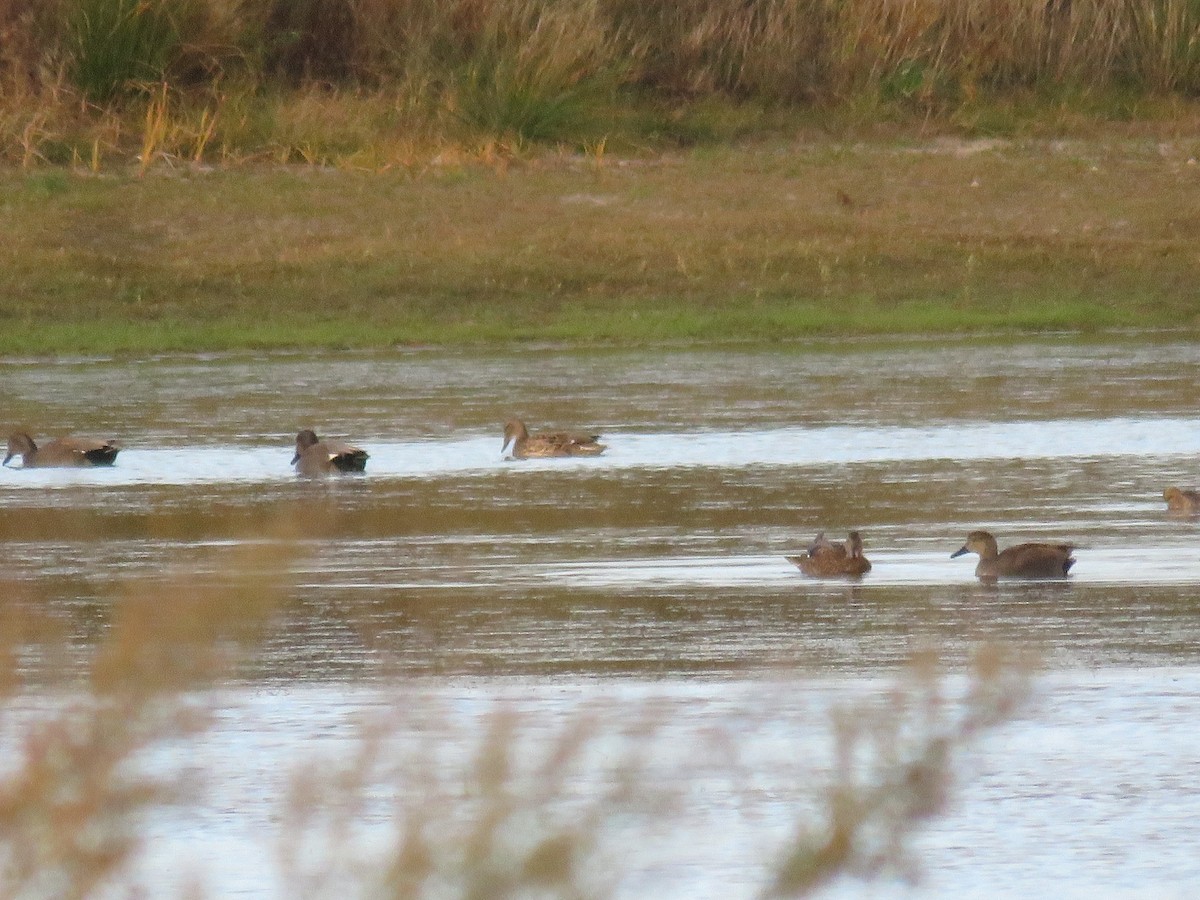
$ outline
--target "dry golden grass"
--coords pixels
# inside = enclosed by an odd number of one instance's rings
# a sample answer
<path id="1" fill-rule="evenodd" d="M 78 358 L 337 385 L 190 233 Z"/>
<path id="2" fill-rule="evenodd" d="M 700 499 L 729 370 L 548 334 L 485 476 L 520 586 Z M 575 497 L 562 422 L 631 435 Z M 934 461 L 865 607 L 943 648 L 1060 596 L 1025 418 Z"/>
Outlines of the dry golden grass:
<path id="1" fill-rule="evenodd" d="M 337 759 L 318 759 L 293 773 L 289 794 L 279 797 L 279 874 L 296 897 L 343 891 L 411 897 L 606 896 L 629 871 L 598 865 L 599 849 L 630 829 L 661 833 L 690 812 L 692 781 L 752 785 L 755 771 L 735 753 L 698 748 L 681 770 L 671 716 L 657 703 L 615 702 L 561 711 L 549 724 L 496 701 L 478 721 L 450 727 L 446 707 L 415 684 L 400 683 L 396 706 L 364 721 L 361 733 L 338 744 Z M 195 797 L 199 779 L 220 782 L 224 773 L 161 765 L 163 754 L 182 753 L 210 727 L 242 662 L 259 654 L 292 590 L 291 573 L 304 548 L 292 526 L 277 521 L 238 545 L 215 548 L 207 561 L 118 589 L 103 600 L 103 627 L 81 647 L 59 610 L 28 581 L 5 582 L 0 637 L 0 736 L 9 754 L 0 776 L 0 863 L 5 894 L 74 897 L 144 891 L 132 862 L 145 851 L 151 813 Z M 797 811 L 795 836 L 784 848 L 763 848 L 763 881 L 775 896 L 806 895 L 834 876 L 913 871 L 909 839 L 921 825 L 941 813 L 954 788 L 960 761 L 984 731 L 1007 720 L 1027 694 L 1029 664 L 987 647 L 978 653 L 964 688 L 953 686 L 930 654 L 920 657 L 900 675 L 893 690 L 838 712 L 833 771 L 812 777 L 819 815 Z M 380 797 L 391 797 L 386 839 L 360 842 L 369 819 L 378 835 Z M 737 748 L 739 734 L 708 735 L 711 747 Z M 37 676 L 22 662 L 37 653 Z"/>
<path id="2" fill-rule="evenodd" d="M 141 848 L 146 811 L 172 802 L 180 785 L 148 773 L 142 764 L 148 751 L 167 743 L 191 739 L 208 725 L 208 709 L 199 692 L 210 689 L 230 673 L 230 664 L 257 642 L 284 591 L 287 560 L 295 554 L 288 541 L 248 544 L 225 560 L 234 579 L 217 587 L 182 571 L 154 585 L 136 586 L 113 600 L 111 621 L 88 662 L 80 664 L 71 646 L 73 638 L 29 584 L 5 584 L 6 626 L 0 639 L 0 679 L 5 687 L 0 714 L 3 741 L 13 757 L 0 776 L 0 872 L 5 895 L 84 898 L 124 877 L 128 863 Z M 20 658 L 34 649 L 43 658 L 42 669 L 55 672 L 48 681 L 25 685 Z"/>
<path id="3" fill-rule="evenodd" d="M 824 818 L 819 824 L 802 823 L 791 847 L 777 867 L 768 896 L 787 897 L 806 895 L 845 873 L 873 876 L 887 872 L 911 876 L 920 866 L 912 857 L 908 842 L 921 825 L 944 811 L 952 793 L 957 759 L 988 730 L 1012 717 L 1027 698 L 1029 661 L 1017 659 L 993 646 L 984 646 L 975 654 L 968 690 L 959 701 L 950 701 L 934 653 L 918 654 L 912 661 L 906 676 L 891 693 L 857 708 L 839 710 L 835 725 L 835 770 L 824 795 Z"/>
<path id="4" fill-rule="evenodd" d="M 287 801 L 280 855 L 291 893 L 313 896 L 356 877 L 369 886 L 367 893 L 409 898 L 440 896 L 518 898 L 535 891 L 551 897 L 605 897 L 639 874 L 639 841 L 695 827 L 695 803 L 715 786 L 752 797 L 761 787 L 763 774 L 739 754 L 742 736 L 714 723 L 687 750 L 679 746 L 680 713 L 654 700 L 594 702 L 550 718 L 517 711 L 497 700 L 471 729 L 452 728 L 443 702 L 413 686 L 401 706 L 364 723 L 353 754 L 318 760 L 295 774 Z M 762 847 L 764 897 L 805 897 L 837 877 L 913 876 L 921 868 L 910 843 L 922 826 L 941 815 L 953 795 L 963 760 L 986 731 L 1010 719 L 1028 698 L 1029 663 L 987 646 L 974 658 L 965 693 L 950 687 L 933 654 L 919 655 L 899 676 L 893 689 L 835 712 L 833 768 L 796 789 L 795 833 L 781 846 Z M 394 831 L 382 848 L 364 853 L 364 826 L 380 796 L 395 798 L 389 817 Z M 761 690 L 785 694 L 794 686 L 786 679 Z"/>
<path id="5" fill-rule="evenodd" d="M 1200 11 L 1191 0 L 1080 0 L 1063 4 L 1034 0 L 909 0 L 825 2 L 821 0 L 700 0 L 687 4 L 617 0 L 305 0 L 189 0 L 182 2 L 115 0 L 0 0 L 0 160 L 25 166 L 93 159 L 103 167 L 128 166 L 142 156 L 144 108 L 162 103 L 158 83 L 170 85 L 161 152 L 170 157 L 218 163 L 250 159 L 314 162 L 387 158 L 386 148 L 422 135 L 425 148 L 452 145 L 468 151 L 480 142 L 590 144 L 603 139 L 628 147 L 659 147 L 726 139 L 764 115 L 876 123 L 914 117 L 961 125 L 971 116 L 983 130 L 1020 127 L 1003 114 L 1006 104 L 1023 103 L 1045 129 L 1064 106 L 1103 121 L 1153 114 L 1160 95 L 1194 96 L 1200 88 Z M 97 40 L 84 24 L 116 6 L 128 12 Z M 313 115 L 314 94 L 322 94 L 323 115 Z"/>

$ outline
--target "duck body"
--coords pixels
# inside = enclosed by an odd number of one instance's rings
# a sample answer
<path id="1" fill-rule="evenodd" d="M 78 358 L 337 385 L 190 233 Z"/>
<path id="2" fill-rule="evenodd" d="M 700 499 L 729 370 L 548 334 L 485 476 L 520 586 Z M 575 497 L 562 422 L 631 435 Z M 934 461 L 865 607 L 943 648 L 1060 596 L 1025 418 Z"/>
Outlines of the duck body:
<path id="1" fill-rule="evenodd" d="M 530 434 L 525 424 L 521 420 L 514 419 L 507 422 L 505 426 L 502 453 L 512 444 L 511 456 L 516 459 L 579 456 L 595 456 L 601 454 L 606 449 L 606 445 L 599 443 L 600 435 L 568 432 L 555 432 Z"/>
<path id="2" fill-rule="evenodd" d="M 366 451 L 340 440 L 321 440 L 312 429 L 304 429 L 299 432 L 296 439 L 296 450 L 292 462 L 298 474 L 307 477 L 320 477 L 334 472 L 347 473 L 364 472 L 369 455 Z"/>
<path id="3" fill-rule="evenodd" d="M 1164 490 L 1163 497 L 1167 503 L 1169 511 L 1193 515 L 1200 514 L 1200 491 L 1179 488 L 1171 485 Z"/>
<path id="4" fill-rule="evenodd" d="M 979 579 L 992 580 L 1000 578 L 1065 578 L 1075 561 L 1072 555 L 1074 545 L 1031 542 L 1015 545 L 1000 552 L 996 540 L 989 532 L 978 530 L 970 533 L 965 544 L 951 555 L 952 559 L 970 552 L 976 552 L 980 558 L 974 573 Z"/>
<path id="5" fill-rule="evenodd" d="M 862 538 L 859 532 L 851 531 L 846 542 L 842 544 L 832 543 L 821 532 L 803 555 L 786 557 L 788 561 L 799 567 L 802 573 L 811 577 L 858 577 L 870 571 L 872 567 L 870 562 L 863 554 Z"/>
<path id="6" fill-rule="evenodd" d="M 10 436 L 3 465 L 7 465 L 14 456 L 21 455 L 23 468 L 75 467 L 112 466 L 120 449 L 111 441 L 67 436 L 53 440 L 39 447 L 27 433 L 17 432 Z"/>

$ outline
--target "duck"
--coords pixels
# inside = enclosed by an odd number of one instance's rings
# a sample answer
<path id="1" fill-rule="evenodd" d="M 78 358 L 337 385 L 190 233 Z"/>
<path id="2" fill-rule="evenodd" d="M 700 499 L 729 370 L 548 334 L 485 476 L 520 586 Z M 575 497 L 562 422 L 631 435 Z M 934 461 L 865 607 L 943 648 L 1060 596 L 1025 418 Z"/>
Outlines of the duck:
<path id="1" fill-rule="evenodd" d="M 79 437 L 65 436 L 51 441 L 39 447 L 27 432 L 16 432 L 9 437 L 6 455 L 2 465 L 7 465 L 15 456 L 21 455 L 23 468 L 113 466 L 120 448 L 110 441 Z"/>
<path id="2" fill-rule="evenodd" d="M 870 571 L 872 567 L 871 563 L 863 554 L 863 544 L 860 532 L 850 530 L 847 541 L 843 544 L 837 544 L 828 540 L 823 532 L 819 533 L 804 555 L 785 557 L 788 561 L 799 567 L 804 574 L 814 577 L 836 577 L 843 576 L 858 577 Z"/>
<path id="3" fill-rule="evenodd" d="M 574 456 L 595 456 L 604 452 L 606 445 L 599 443 L 600 435 L 565 432 L 542 433 L 530 434 L 524 422 L 518 419 L 511 419 L 505 424 L 502 452 L 512 444 L 512 457 L 516 459 Z"/>
<path id="4" fill-rule="evenodd" d="M 363 472 L 369 455 L 365 450 L 339 440 L 321 440 L 312 429 L 302 429 L 296 436 L 296 450 L 291 464 L 295 466 L 298 474 L 307 477 L 319 477 L 335 471 L 344 473 Z"/>
<path id="5" fill-rule="evenodd" d="M 1179 488 L 1174 486 L 1169 486 L 1163 492 L 1163 498 L 1167 503 L 1169 511 L 1190 514 L 1200 514 L 1200 491 Z"/>
<path id="6" fill-rule="evenodd" d="M 1065 578 L 1076 561 L 1071 555 L 1075 546 L 1068 544 L 1060 544 L 1031 542 L 1012 546 L 1000 552 L 995 537 L 986 530 L 970 531 L 965 544 L 951 555 L 952 559 L 971 552 L 977 553 L 980 558 L 974 573 L 979 579 L 992 580 L 999 578 Z"/>

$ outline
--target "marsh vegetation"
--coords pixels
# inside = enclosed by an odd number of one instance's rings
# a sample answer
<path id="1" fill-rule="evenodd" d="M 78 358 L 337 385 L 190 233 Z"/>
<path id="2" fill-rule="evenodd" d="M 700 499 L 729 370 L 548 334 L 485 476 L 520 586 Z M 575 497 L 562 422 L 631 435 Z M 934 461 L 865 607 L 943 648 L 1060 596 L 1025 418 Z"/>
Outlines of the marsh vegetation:
<path id="1" fill-rule="evenodd" d="M 627 161 L 552 155 L 493 170 L 454 162 L 415 176 L 302 169 L 149 174 L 146 178 L 101 178 L 62 172 L 0 174 L 6 213 L 0 220 L 0 258 L 8 288 L 0 295 L 0 352 L 8 354 L 185 351 L 229 348 L 372 347 L 548 341 L 567 343 L 799 339 L 827 336 L 1195 327 L 1200 144 L 1193 138 L 1161 140 L 1144 137 L 1107 142 L 794 144 Z"/>
<path id="2" fill-rule="evenodd" d="M 254 347 L 752 339 L 832 335 L 1195 326 L 1197 167 L 1197 6 L 1187 0 L 961 3 L 784 0 L 676 3 L 379 0 L 276 2 L 269 0 L 4 0 L 0 5 L 0 161 L 5 161 L 0 353 L 127 352 Z"/>
<path id="3" fill-rule="evenodd" d="M 5 0 L 0 9 L 0 150 L 9 162 L 90 165 L 149 165 L 160 157 L 199 162 L 257 159 L 378 169 L 418 164 L 450 146 L 476 157 L 541 142 L 616 148 L 689 146 L 806 120 L 831 125 L 932 118 L 971 133 L 1010 133 L 1026 122 L 1053 128 L 1068 120 L 1172 116 L 1173 100 L 1193 97 L 1200 87 L 1200 10 L 1192 0 L 962 2 L 827 0 L 632 2 L 625 0 L 303 0 Z"/>

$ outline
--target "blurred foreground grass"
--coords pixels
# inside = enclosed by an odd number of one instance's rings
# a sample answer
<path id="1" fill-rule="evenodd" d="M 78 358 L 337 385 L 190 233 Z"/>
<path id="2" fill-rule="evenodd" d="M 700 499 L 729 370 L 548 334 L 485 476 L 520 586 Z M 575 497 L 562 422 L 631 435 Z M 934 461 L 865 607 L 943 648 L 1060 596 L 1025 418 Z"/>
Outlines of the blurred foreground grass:
<path id="1" fill-rule="evenodd" d="M 279 876 L 290 896 L 489 897 L 600 897 L 639 874 L 637 854 L 622 855 L 616 868 L 601 848 L 636 845 L 639 834 L 670 833 L 714 779 L 754 792 L 754 762 L 741 757 L 735 721 L 673 766 L 682 745 L 668 733 L 679 723 L 655 704 L 616 699 L 601 706 L 570 708 L 551 728 L 499 699 L 466 731 L 448 729 L 420 690 L 400 682 L 394 705 L 365 720 L 330 759 L 317 759 L 289 774 L 290 790 L 274 799 Z M 188 758 L 229 701 L 239 662 L 261 648 L 289 591 L 299 546 L 289 528 L 276 527 L 273 539 L 213 549 L 218 577 L 182 570 L 151 588 L 134 584 L 113 593 L 107 618 L 82 649 L 30 582 L 5 583 L 0 634 L 0 736 L 7 762 L 0 772 L 0 882 L 6 895 L 76 897 L 155 890 L 138 882 L 136 860 L 155 849 L 146 842 L 154 813 L 197 796 L 197 779 L 219 783 L 224 772 L 163 765 L 164 758 Z M 831 728 L 831 766 L 812 768 L 809 803 L 796 806 L 792 836 L 780 846 L 763 846 L 761 883 L 767 896 L 801 896 L 842 875 L 911 877 L 919 867 L 908 844 L 916 829 L 945 810 L 963 757 L 986 731 L 1011 717 L 1029 691 L 1029 665 L 992 646 L 977 651 L 966 678 L 940 671 L 935 653 L 918 655 L 890 687 L 838 709 Z M 61 662 L 50 682 L 25 683 L 30 654 Z M 365 820 L 379 821 L 380 797 L 387 798 L 387 840 L 363 842 Z"/>

